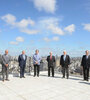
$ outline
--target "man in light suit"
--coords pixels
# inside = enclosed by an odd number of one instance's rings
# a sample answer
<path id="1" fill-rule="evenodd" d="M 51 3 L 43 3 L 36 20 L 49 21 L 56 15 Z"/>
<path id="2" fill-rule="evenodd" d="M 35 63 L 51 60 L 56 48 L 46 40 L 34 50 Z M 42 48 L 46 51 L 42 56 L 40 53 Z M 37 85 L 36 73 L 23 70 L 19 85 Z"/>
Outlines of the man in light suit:
<path id="1" fill-rule="evenodd" d="M 34 71 L 34 78 L 36 75 L 37 72 L 37 77 L 39 77 L 40 66 L 41 58 L 39 54 L 39 50 L 35 50 L 35 54 L 33 55 L 33 59 Z"/>
<path id="2" fill-rule="evenodd" d="M 48 67 L 48 77 L 50 77 L 50 68 L 52 72 L 52 77 L 54 77 L 54 73 L 55 63 L 55 56 L 52 55 L 52 52 L 49 53 L 51 54 L 47 57 Z"/>
<path id="3" fill-rule="evenodd" d="M 87 54 L 83 55 L 82 59 L 81 64 L 83 71 L 83 76 L 84 80 L 89 81 L 89 74 L 90 62 L 90 58 L 89 51 L 87 50 L 84 52 Z"/>
<path id="4" fill-rule="evenodd" d="M 66 71 L 67 80 L 69 77 L 69 69 L 70 59 L 69 55 L 67 55 L 66 51 L 63 51 L 63 55 L 61 55 L 60 62 L 61 67 L 62 65 L 63 78 L 65 78 L 65 73 Z"/>
<path id="5" fill-rule="evenodd" d="M 25 54 L 25 50 L 24 52 L 23 50 L 21 55 L 19 55 L 18 60 L 20 68 L 20 78 L 25 78 L 24 74 L 26 65 L 27 56 Z"/>
<path id="6" fill-rule="evenodd" d="M 9 71 L 9 64 L 11 60 L 11 58 L 8 54 L 8 50 L 5 50 L 5 54 L 3 55 L 2 56 L 2 69 L 3 81 L 2 79 L 3 83 L 5 79 L 5 73 L 6 75 L 6 80 L 9 81 L 8 77 Z"/>

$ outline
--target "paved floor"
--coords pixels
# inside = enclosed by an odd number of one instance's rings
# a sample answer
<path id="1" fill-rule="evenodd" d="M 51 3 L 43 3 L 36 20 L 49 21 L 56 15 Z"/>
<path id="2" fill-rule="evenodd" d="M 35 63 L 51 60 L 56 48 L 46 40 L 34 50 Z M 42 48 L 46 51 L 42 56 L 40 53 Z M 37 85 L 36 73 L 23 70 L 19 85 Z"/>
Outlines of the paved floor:
<path id="1" fill-rule="evenodd" d="M 68 79 L 63 79 L 61 78 L 62 76 L 58 74 L 55 75 L 55 78 L 49 77 L 47 77 L 47 72 L 41 72 L 41 73 L 40 77 L 26 76 L 26 78 L 21 79 L 18 77 L 12 77 L 14 76 L 10 75 L 10 81 L 8 82 L 5 81 L 5 82 L 0 81 L 0 100 L 90 100 L 90 82 L 86 82 L 82 81 L 82 78 L 75 77 L 71 77 L 70 75 L 70 79 L 66 80 Z M 33 73 L 32 74 L 33 76 Z"/>

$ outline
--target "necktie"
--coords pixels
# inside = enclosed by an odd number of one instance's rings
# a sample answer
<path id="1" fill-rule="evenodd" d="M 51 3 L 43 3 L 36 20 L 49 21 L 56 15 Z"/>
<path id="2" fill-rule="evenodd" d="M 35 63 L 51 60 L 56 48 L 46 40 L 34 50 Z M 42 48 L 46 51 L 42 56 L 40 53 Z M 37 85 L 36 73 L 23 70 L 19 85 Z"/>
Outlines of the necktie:
<path id="1" fill-rule="evenodd" d="M 50 60 L 52 60 L 52 56 L 50 56 Z"/>

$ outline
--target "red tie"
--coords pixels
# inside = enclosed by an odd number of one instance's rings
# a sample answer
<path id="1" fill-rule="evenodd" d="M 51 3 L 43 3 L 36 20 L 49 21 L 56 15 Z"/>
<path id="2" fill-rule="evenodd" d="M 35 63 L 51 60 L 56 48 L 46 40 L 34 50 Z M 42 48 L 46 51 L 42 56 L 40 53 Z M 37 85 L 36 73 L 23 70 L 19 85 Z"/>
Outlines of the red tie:
<path id="1" fill-rule="evenodd" d="M 50 60 L 52 60 L 52 56 L 50 56 Z"/>

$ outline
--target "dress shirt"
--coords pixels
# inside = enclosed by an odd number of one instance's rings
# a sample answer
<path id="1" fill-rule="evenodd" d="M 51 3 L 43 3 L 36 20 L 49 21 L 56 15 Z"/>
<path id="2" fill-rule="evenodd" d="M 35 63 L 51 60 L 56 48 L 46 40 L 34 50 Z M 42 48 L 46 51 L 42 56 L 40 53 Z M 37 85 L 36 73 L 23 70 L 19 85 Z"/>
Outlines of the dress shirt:
<path id="1" fill-rule="evenodd" d="M 39 63 L 36 65 L 40 65 L 41 58 L 40 58 L 39 54 L 34 54 L 33 59 L 33 64 L 35 65 L 37 61 Z"/>
<path id="2" fill-rule="evenodd" d="M 63 56 L 64 62 L 66 58 L 66 55 Z"/>

